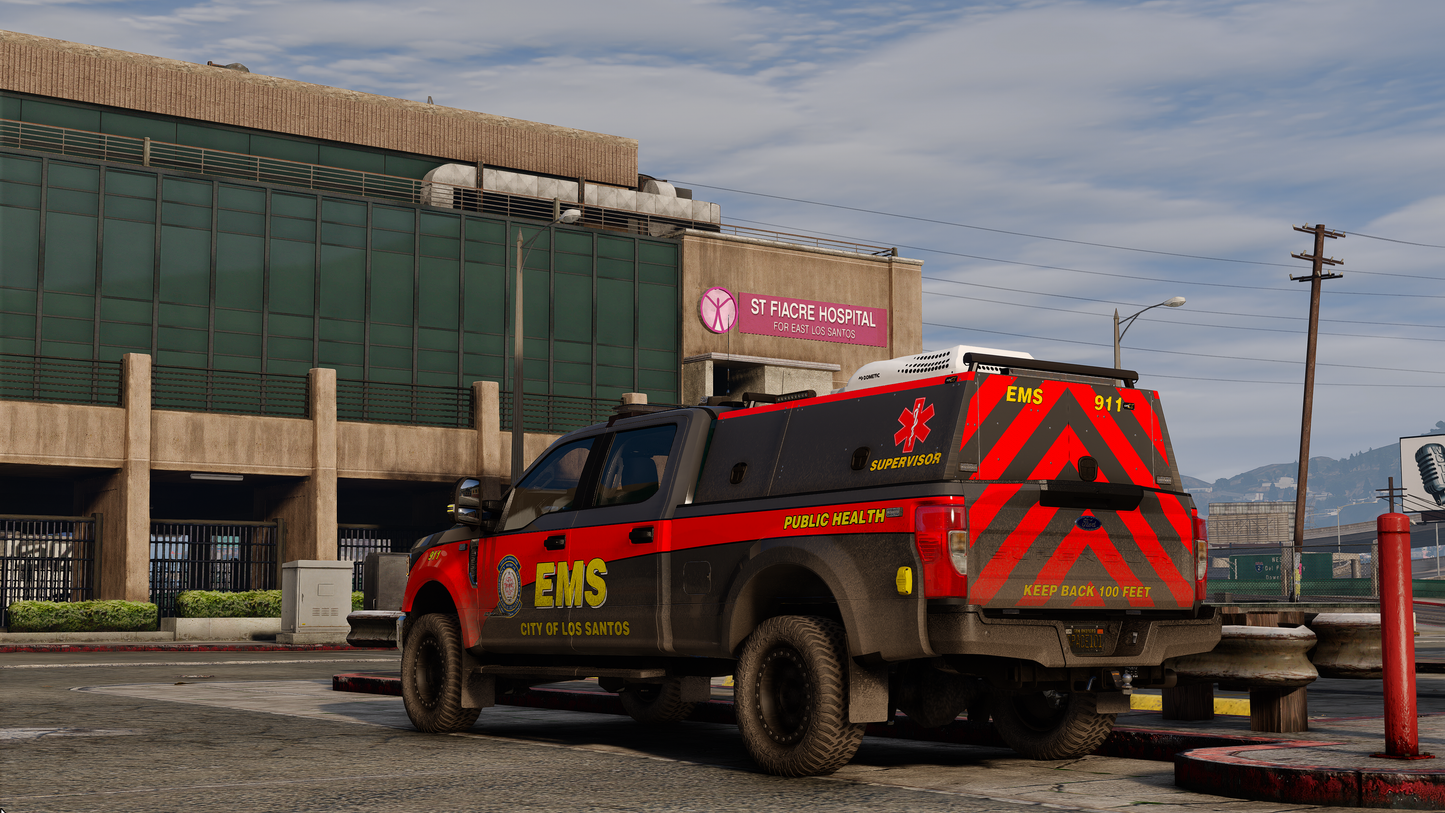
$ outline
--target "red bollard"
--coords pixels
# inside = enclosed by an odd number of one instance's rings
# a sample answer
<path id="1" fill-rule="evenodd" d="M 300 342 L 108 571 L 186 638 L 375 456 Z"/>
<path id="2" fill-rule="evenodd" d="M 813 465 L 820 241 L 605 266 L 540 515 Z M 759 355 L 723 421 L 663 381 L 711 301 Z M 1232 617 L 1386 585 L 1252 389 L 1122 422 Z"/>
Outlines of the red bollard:
<path id="1" fill-rule="evenodd" d="M 1379 580 L 1382 642 L 1386 752 L 1373 756 L 1400 759 L 1429 759 L 1433 755 L 1419 753 L 1416 702 L 1414 631 L 1409 519 L 1405 514 L 1387 513 L 1377 518 Z"/>

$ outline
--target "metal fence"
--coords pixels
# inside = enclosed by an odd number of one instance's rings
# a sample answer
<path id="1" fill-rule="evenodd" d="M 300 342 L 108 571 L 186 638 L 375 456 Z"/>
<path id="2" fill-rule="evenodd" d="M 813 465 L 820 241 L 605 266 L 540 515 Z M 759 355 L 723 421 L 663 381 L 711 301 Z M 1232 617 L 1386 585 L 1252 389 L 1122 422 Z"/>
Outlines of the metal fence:
<path id="1" fill-rule="evenodd" d="M 82 360 L 5 354 L 0 356 L 0 399 L 38 401 L 113 406 L 121 406 L 122 363 L 117 361 Z"/>
<path id="2" fill-rule="evenodd" d="M 418 538 L 436 530 L 360 524 L 340 524 L 338 528 L 338 560 L 353 562 L 353 591 L 362 591 L 364 582 L 364 561 L 367 554 L 372 553 L 406 552 Z"/>
<path id="3" fill-rule="evenodd" d="M 308 417 L 308 382 L 306 376 L 226 371 L 194 368 L 155 366 L 152 372 L 152 402 L 155 409 L 227 413 L 303 418 Z"/>
<path id="4" fill-rule="evenodd" d="M 339 420 L 468 428 L 473 426 L 473 409 L 471 389 L 409 384 L 398 384 L 370 381 L 337 380 L 337 415 Z"/>
<path id="5" fill-rule="evenodd" d="M 278 553 L 282 533 L 280 523 L 244 522 L 222 522 L 198 520 L 152 520 L 150 536 L 150 600 L 160 608 L 160 617 L 173 617 L 177 614 L 176 595 L 185 590 L 211 590 L 229 592 L 278 589 Z"/>
<path id="6" fill-rule="evenodd" d="M 12 602 L 29 600 L 52 601 L 82 601 L 94 598 L 96 575 L 96 538 L 101 515 L 87 517 L 25 516 L 0 515 L 0 627 L 8 625 L 8 608 Z"/>
<path id="7" fill-rule="evenodd" d="M 1360 543 L 1320 542 L 1306 545 L 1297 564 L 1291 542 L 1270 545 L 1232 546 L 1211 549 L 1208 590 L 1211 601 L 1276 601 L 1288 598 L 1288 585 L 1281 573 L 1292 572 L 1300 574 L 1300 597 L 1313 600 L 1348 600 L 1375 599 L 1379 598 L 1378 547 L 1373 541 Z M 1413 581 L 1416 598 L 1445 598 L 1445 580 L 1417 577 L 1433 575 L 1427 566 Z"/>

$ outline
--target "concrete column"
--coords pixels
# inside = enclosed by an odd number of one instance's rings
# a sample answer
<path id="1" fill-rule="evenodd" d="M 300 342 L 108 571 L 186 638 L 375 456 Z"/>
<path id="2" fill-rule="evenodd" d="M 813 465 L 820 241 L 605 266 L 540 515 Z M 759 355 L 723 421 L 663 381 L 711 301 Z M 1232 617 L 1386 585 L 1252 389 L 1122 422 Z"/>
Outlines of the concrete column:
<path id="1" fill-rule="evenodd" d="M 152 402 L 151 357 L 145 354 L 127 354 L 123 357 L 122 380 L 122 406 L 125 411 L 124 436 L 124 457 L 120 470 L 100 484 L 93 508 L 105 514 L 98 572 L 97 598 L 149 601 L 150 471 L 152 423 Z"/>
<path id="2" fill-rule="evenodd" d="M 337 394 L 335 369 L 313 368 L 308 373 L 308 397 L 313 433 L 312 473 L 287 491 L 281 498 L 274 512 L 284 523 L 285 535 L 282 561 L 309 560 L 336 560 L 338 555 L 337 532 Z"/>
<path id="3" fill-rule="evenodd" d="M 501 446 L 500 413 L 500 388 L 497 381 L 476 381 L 471 385 L 474 408 L 474 426 L 476 433 L 476 475 L 482 482 L 482 499 L 500 499 L 503 465 L 503 451 Z"/>

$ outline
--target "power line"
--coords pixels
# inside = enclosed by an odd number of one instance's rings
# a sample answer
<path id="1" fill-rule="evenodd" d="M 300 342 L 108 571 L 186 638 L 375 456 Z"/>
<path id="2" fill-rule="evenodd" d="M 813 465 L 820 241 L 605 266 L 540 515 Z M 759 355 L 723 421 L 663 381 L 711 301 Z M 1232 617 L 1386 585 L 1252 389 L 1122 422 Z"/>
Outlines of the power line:
<path id="1" fill-rule="evenodd" d="M 1006 301 L 924 290 L 924 295 L 936 296 L 1017 307 L 1033 310 L 1043 310 L 1068 313 L 1084 316 L 1107 318 L 1108 314 L 1010 302 Z M 1294 335 L 1305 335 L 1306 331 L 1274 328 L 1225 325 L 1206 323 L 1196 323 L 1179 319 L 1157 319 L 1141 318 L 1141 321 L 1150 321 L 1159 324 L 1195 326 L 1210 328 L 1284 333 Z M 1445 339 L 1324 332 L 1319 335 L 1359 338 L 1412 341 L 1445 342 Z"/>
<path id="2" fill-rule="evenodd" d="M 1233 361 L 1249 361 L 1267 363 L 1301 364 L 1295 360 L 1275 359 L 1189 352 L 1140 347 L 1128 347 L 1132 351 L 1221 359 Z M 967 331 L 979 332 L 1038 340 L 1060 342 L 1112 348 L 1112 344 L 1039 336 L 928 322 L 923 322 L 924 325 Z M 1445 375 L 1445 370 L 1425 370 L 1383 367 L 1371 365 L 1353 365 L 1333 363 L 1320 363 L 1318 365 L 1351 369 Z"/>
<path id="3" fill-rule="evenodd" d="M 1181 380 L 1192 380 L 1213 382 L 1240 383 L 1255 385 L 1286 385 L 1296 387 L 1303 386 L 1301 381 L 1267 381 L 1221 378 L 1217 378 L 1171 375 L 1158 373 L 1148 373 L 1148 378 L 1163 378 Z M 1350 387 L 1360 387 L 1375 388 L 1379 387 L 1398 388 L 1406 388 L 1445 389 L 1445 385 L 1380 384 L 1316 382 L 1317 386 Z"/>
<path id="4" fill-rule="evenodd" d="M 1347 231 L 1347 235 L 1362 237 L 1375 240 L 1415 246 L 1441 249 L 1445 249 L 1445 245 L 1428 244 L 1378 236 L 1352 231 Z"/>
<path id="5" fill-rule="evenodd" d="M 903 244 L 897 244 L 897 248 L 996 263 L 1090 275 L 1165 283 L 1172 285 L 1192 285 L 1209 287 L 1294 293 L 1302 292 L 1298 289 L 1218 283 L 1150 277 L 1112 272 L 1104 272 L 997 258 Z M 1342 295 L 1445 299 L 1445 295 L 1349 291 L 1332 291 L 1332 295 Z M 751 223 L 783 229 L 791 229 L 849 241 L 860 239 L 844 235 L 739 218 L 733 218 L 734 222 Z M 1263 265 L 1279 266 L 1298 270 L 1299 266 L 1274 263 L 1257 263 Z M 1354 269 L 1342 269 L 1355 273 Z"/>
<path id="6" fill-rule="evenodd" d="M 1174 257 L 1220 262 L 1292 268 L 1297 266 L 1281 263 L 1197 255 L 1070 239 L 967 224 L 829 203 L 709 185 L 681 180 L 676 182 L 688 186 L 722 191 L 869 214 L 1009 235 L 1049 241 Z"/>
<path id="7" fill-rule="evenodd" d="M 924 280 L 1026 294 L 1134 307 L 1146 307 L 1141 303 L 1136 303 L 1051 293 L 1033 290 L 991 285 L 936 277 L 922 276 Z M 1325 319 L 1321 318 L 1321 322 L 1383 326 L 1415 327 L 1437 329 L 1445 329 L 1445 324 L 1433 324 L 1386 322 L 1359 320 Z M 1307 317 L 1226 312 L 1195 308 L 1191 306 L 1190 312 L 1264 319 L 1281 319 L 1297 321 L 1307 321 Z"/>
<path id="8" fill-rule="evenodd" d="M 766 193 L 755 192 L 680 180 L 676 182 L 689 186 L 862 213 L 1041 240 L 1182 258 L 1219 262 L 1290 268 L 1297 267 L 1284 263 L 1208 256 L 1078 240 L 975 225 L 829 203 Z M 1352 273 L 1440 281 L 1445 281 L 1445 277 L 1352 269 L 1347 269 Z M 1359 232 L 1348 232 L 1349 234 L 1365 238 L 1413 246 L 1445 249 L 1445 245 L 1429 244 L 1366 234 Z M 738 222 L 751 222 L 781 228 L 798 228 L 735 218 Z M 898 246 L 915 250 L 946 254 L 951 253 L 912 246 Z M 817 231 L 813 233 L 846 239 L 852 238 Z"/>

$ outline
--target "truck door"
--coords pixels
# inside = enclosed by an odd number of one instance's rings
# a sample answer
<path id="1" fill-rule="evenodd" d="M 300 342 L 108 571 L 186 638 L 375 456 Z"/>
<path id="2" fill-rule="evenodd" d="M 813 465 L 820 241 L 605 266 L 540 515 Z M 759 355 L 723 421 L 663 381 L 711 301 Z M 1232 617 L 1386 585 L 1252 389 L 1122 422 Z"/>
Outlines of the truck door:
<path id="1" fill-rule="evenodd" d="M 567 607 L 558 601 L 564 595 L 557 590 L 559 562 L 570 584 L 572 562 L 568 557 L 568 534 L 576 518 L 585 487 L 585 475 L 600 437 L 594 436 L 571 441 L 554 449 L 510 491 L 496 533 L 482 540 L 476 575 L 479 608 L 485 614 L 480 644 L 490 650 L 504 652 L 555 651 L 566 636 Z"/>
<path id="2" fill-rule="evenodd" d="M 671 549 L 670 522 L 664 520 L 677 456 L 673 450 L 682 443 L 678 424 L 672 422 L 619 431 L 610 437 L 597 470 L 595 487 L 589 507 L 578 512 L 576 522 L 567 535 L 565 585 L 562 564 L 558 564 L 557 599 L 568 607 L 568 632 L 574 651 L 598 654 L 653 654 L 667 650 L 666 629 L 660 618 L 664 606 L 661 579 Z"/>

